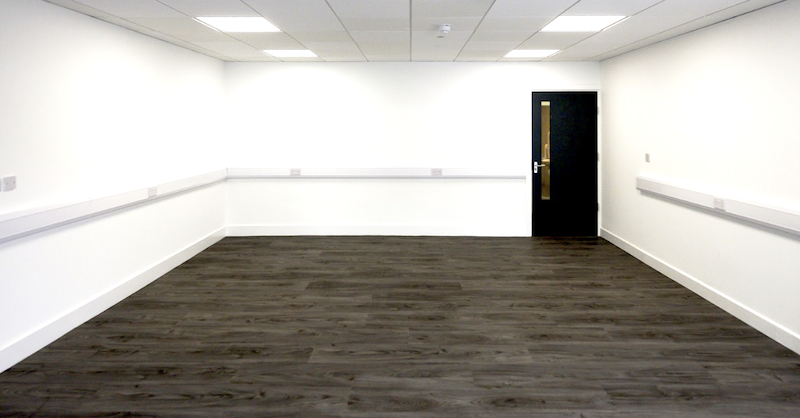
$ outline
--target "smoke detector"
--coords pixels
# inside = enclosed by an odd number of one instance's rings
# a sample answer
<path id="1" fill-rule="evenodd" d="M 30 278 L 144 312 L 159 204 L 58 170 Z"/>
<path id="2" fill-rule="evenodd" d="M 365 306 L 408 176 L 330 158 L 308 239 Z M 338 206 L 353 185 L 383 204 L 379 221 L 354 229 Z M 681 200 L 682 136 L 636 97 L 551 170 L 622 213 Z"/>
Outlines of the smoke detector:
<path id="1" fill-rule="evenodd" d="M 449 24 L 440 24 L 439 26 L 439 30 L 441 34 L 445 35 L 449 33 L 451 28 L 451 25 Z"/>

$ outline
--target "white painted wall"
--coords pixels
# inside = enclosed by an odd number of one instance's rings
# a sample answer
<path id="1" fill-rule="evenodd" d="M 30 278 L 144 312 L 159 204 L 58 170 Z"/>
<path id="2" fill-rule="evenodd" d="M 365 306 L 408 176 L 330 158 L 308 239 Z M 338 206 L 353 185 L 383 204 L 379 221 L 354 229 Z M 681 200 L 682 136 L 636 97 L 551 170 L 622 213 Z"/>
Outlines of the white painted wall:
<path id="1" fill-rule="evenodd" d="M 229 180 L 227 186 L 226 213 L 228 234 L 242 236 L 265 235 L 396 235 L 427 236 L 431 235 L 506 236 L 530 236 L 528 204 L 525 198 L 528 186 L 526 180 L 502 179 L 430 179 L 270 179 L 266 180 Z"/>
<path id="2" fill-rule="evenodd" d="M 535 91 L 599 90 L 599 65 L 595 63 L 231 63 L 226 66 L 227 105 L 230 111 L 227 147 L 228 167 L 361 168 L 408 168 L 429 167 L 507 170 L 529 174 L 527 180 L 454 180 L 417 180 L 399 181 L 363 180 L 294 182 L 266 180 L 231 183 L 228 192 L 227 224 L 242 234 L 303 233 L 449 235 L 530 235 L 531 92 Z"/>
<path id="3" fill-rule="evenodd" d="M 2 76 L 0 82 L 0 176 L 17 174 L 18 188 L 14 193 L 0 193 L 0 213 L 110 193 L 116 193 L 210 171 L 224 166 L 224 161 L 215 148 L 218 144 L 220 98 L 223 94 L 224 63 L 41 1 L 0 0 L 0 49 L 2 53 Z"/>
<path id="4" fill-rule="evenodd" d="M 19 183 L 15 191 L 0 193 L 0 219 L 23 210 L 120 193 L 211 171 L 225 165 L 215 148 L 218 143 L 218 108 L 223 97 L 223 63 L 40 1 L 0 0 L 0 67 L 0 176 L 16 175 Z M 12 241 L 0 244 L 0 372 L 124 297 L 217 240 L 223 231 L 224 185 L 216 184 Z"/>
<path id="5" fill-rule="evenodd" d="M 800 211 L 800 166 L 797 162 L 800 146 L 797 98 L 800 94 L 800 28 L 797 24 L 800 2 L 786 2 L 602 63 L 603 106 L 603 234 L 772 337 L 800 352 L 800 238 L 638 193 L 634 185 L 637 174 L 647 174 L 723 195 Z M 646 164 L 644 154 L 650 152 L 651 162 Z"/>

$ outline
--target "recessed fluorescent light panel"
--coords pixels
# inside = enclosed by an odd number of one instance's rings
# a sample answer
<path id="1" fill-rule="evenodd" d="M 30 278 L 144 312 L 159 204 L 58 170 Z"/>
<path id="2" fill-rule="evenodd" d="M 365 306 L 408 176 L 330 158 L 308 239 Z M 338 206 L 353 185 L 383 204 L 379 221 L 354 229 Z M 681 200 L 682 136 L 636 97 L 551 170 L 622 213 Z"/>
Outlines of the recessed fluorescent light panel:
<path id="1" fill-rule="evenodd" d="M 314 58 L 318 56 L 310 50 L 264 50 L 262 51 L 274 57 L 279 58 Z"/>
<path id="2" fill-rule="evenodd" d="M 598 32 L 626 18 L 626 16 L 559 16 L 545 27 L 540 30 L 543 32 Z"/>
<path id="3" fill-rule="evenodd" d="M 513 50 L 507 54 L 504 58 L 545 58 L 555 54 L 561 50 Z"/>
<path id="4" fill-rule="evenodd" d="M 222 32 L 238 33 L 251 32 L 280 32 L 280 30 L 262 17 L 196 17 L 197 20 Z"/>

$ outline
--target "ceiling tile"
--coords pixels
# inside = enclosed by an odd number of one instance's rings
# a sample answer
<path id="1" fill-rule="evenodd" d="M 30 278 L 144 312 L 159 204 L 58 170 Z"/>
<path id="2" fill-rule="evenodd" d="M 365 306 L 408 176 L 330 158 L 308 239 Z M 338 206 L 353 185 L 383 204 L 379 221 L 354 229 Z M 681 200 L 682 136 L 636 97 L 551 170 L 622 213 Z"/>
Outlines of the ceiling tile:
<path id="1" fill-rule="evenodd" d="M 453 31 L 441 38 L 439 32 L 424 31 L 412 32 L 412 60 L 417 61 L 453 61 L 457 56 L 472 34 L 468 31 Z"/>
<path id="2" fill-rule="evenodd" d="M 300 42 L 305 44 L 319 42 L 353 42 L 353 41 L 349 33 L 345 31 L 320 31 L 320 32 L 304 31 L 300 32 L 296 31 L 291 33 L 292 37 Z"/>
<path id="3" fill-rule="evenodd" d="M 258 16 L 258 13 L 239 0 L 159 0 L 160 2 L 185 14 L 194 17 L 203 16 L 207 17 L 218 16 Z M 127 1 L 119 1 L 119 3 L 126 3 Z"/>
<path id="4" fill-rule="evenodd" d="M 409 0 L 327 0 L 335 14 L 342 18 L 348 17 L 369 18 L 404 18 L 408 19 L 410 16 L 410 5 Z"/>
<path id="5" fill-rule="evenodd" d="M 464 46 L 464 51 L 503 51 L 502 55 L 506 54 L 517 47 L 518 43 L 517 42 L 501 41 L 470 41 Z"/>
<path id="6" fill-rule="evenodd" d="M 120 17 L 185 17 L 181 13 L 163 4 L 156 0 L 131 0 L 127 1 L 111 0 L 76 0 L 80 3 L 113 15 Z"/>
<path id="7" fill-rule="evenodd" d="M 475 29 L 481 21 L 482 17 L 450 17 L 446 18 L 432 17 L 414 17 L 411 22 L 414 31 L 436 31 L 438 32 L 440 24 L 451 24 L 451 31 L 474 31 Z"/>
<path id="8" fill-rule="evenodd" d="M 462 52 L 455 60 L 457 62 L 495 62 L 503 55 L 499 55 L 496 57 L 492 56 L 481 53 L 466 53 Z"/>
<path id="9" fill-rule="evenodd" d="M 331 62 L 367 62 L 367 59 L 362 55 L 357 56 L 349 55 L 340 55 L 332 54 L 319 57 L 324 61 Z"/>
<path id="10" fill-rule="evenodd" d="M 270 32 L 268 33 L 242 33 L 230 34 L 235 38 L 259 50 L 274 49 L 285 49 L 289 50 L 300 49 L 306 49 L 306 47 L 285 33 L 281 32 Z"/>
<path id="11" fill-rule="evenodd" d="M 674 17 L 685 19 L 696 19 L 737 4 L 746 2 L 748 0 L 721 0 L 707 1 L 685 0 L 666 0 L 642 12 L 640 16 L 651 16 Z"/>
<path id="12" fill-rule="evenodd" d="M 334 54 L 352 56 L 357 56 L 361 55 L 361 52 L 355 43 L 351 41 L 345 42 L 310 42 L 305 44 L 306 48 L 314 52 L 318 55 L 329 55 Z"/>
<path id="13" fill-rule="evenodd" d="M 480 61 L 478 62 L 496 61 L 500 59 L 510 51 L 504 50 L 478 50 L 472 51 L 466 50 L 462 50 L 456 59 L 456 61 Z"/>
<path id="14" fill-rule="evenodd" d="M 371 62 L 409 62 L 410 60 L 408 55 L 400 54 L 395 55 L 372 55 L 367 58 Z"/>
<path id="15" fill-rule="evenodd" d="M 384 56 L 405 54 L 407 61 L 410 47 L 409 32 L 405 31 L 393 32 L 368 32 L 352 32 L 351 34 L 361 50 L 366 56 L 377 55 L 382 55 Z"/>
<path id="16" fill-rule="evenodd" d="M 331 31 L 332 32 L 345 30 L 342 25 L 325 0 L 242 0 L 247 4 L 283 31 L 290 32 L 300 31 L 319 32 Z"/>
<path id="17" fill-rule="evenodd" d="M 504 57 L 502 57 L 496 61 L 503 62 L 537 62 L 545 60 L 541 58 L 526 58 L 514 57 L 510 58 Z"/>
<path id="18" fill-rule="evenodd" d="M 342 21 L 347 31 L 408 31 L 410 27 L 409 20 L 407 17 L 401 18 L 375 18 L 353 17 L 343 17 Z"/>
<path id="19" fill-rule="evenodd" d="M 564 15 L 571 16 L 632 16 L 650 7 L 663 1 L 664 0 L 582 0 L 576 4 L 564 13 Z"/>
<path id="20" fill-rule="evenodd" d="M 532 34 L 539 30 L 549 23 L 553 19 L 549 18 L 512 18 L 504 17 L 498 18 L 494 17 L 490 18 L 488 17 L 482 21 L 477 31 L 528 31 Z"/>
<path id="21" fill-rule="evenodd" d="M 530 38 L 531 32 L 527 31 L 523 32 L 499 31 L 478 31 L 472 36 L 471 41 L 481 42 L 486 41 L 515 42 L 519 44 Z"/>
<path id="22" fill-rule="evenodd" d="M 551 0 L 543 1 L 521 0 L 496 0 L 487 14 L 487 18 L 521 18 L 542 17 L 551 19 L 562 13 L 578 1 L 576 0 Z"/>
<path id="23" fill-rule="evenodd" d="M 434 18 L 469 17 L 483 17 L 491 6 L 494 0 L 438 0 L 434 1 L 428 0 L 412 0 L 411 5 L 412 15 L 414 19 L 423 17 Z"/>
<path id="24" fill-rule="evenodd" d="M 325 61 L 321 58 L 317 57 L 312 57 L 314 58 L 281 58 L 280 60 L 284 62 L 321 62 Z"/>
<path id="25" fill-rule="evenodd" d="M 178 38 L 189 42 L 202 41 L 218 41 L 222 42 L 232 40 L 229 36 L 208 27 L 188 17 L 183 17 L 179 18 L 129 18 L 130 21 L 137 24 L 164 34 Z"/>
<path id="26" fill-rule="evenodd" d="M 583 61 L 588 57 L 597 55 L 608 49 L 596 46 L 592 46 L 594 47 L 572 48 L 561 51 L 554 55 L 542 60 L 545 61 L 555 61 L 559 62 L 564 61 Z"/>
<path id="27" fill-rule="evenodd" d="M 517 49 L 564 49 L 574 45 L 593 35 L 594 34 L 588 33 L 558 32 L 538 32 L 520 45 Z"/>
<path id="28" fill-rule="evenodd" d="M 277 59 L 268 56 L 259 50 L 249 46 L 240 42 L 233 41 L 231 42 L 196 42 L 195 44 L 201 47 L 236 59 L 249 58 L 262 58 L 265 56 L 271 60 L 278 61 Z"/>

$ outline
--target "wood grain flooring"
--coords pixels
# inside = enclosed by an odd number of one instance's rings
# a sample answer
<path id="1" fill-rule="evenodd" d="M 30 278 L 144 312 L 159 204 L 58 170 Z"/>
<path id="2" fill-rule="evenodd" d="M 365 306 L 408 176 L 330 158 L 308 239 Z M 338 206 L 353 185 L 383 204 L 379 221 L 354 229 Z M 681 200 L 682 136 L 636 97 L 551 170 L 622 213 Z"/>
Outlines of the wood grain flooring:
<path id="1" fill-rule="evenodd" d="M 226 238 L 142 290 L 0 375 L 0 416 L 60 417 L 64 416 L 181 417 L 617 417 L 800 417 L 800 357 L 601 239 L 571 238 L 258 237 Z"/>

